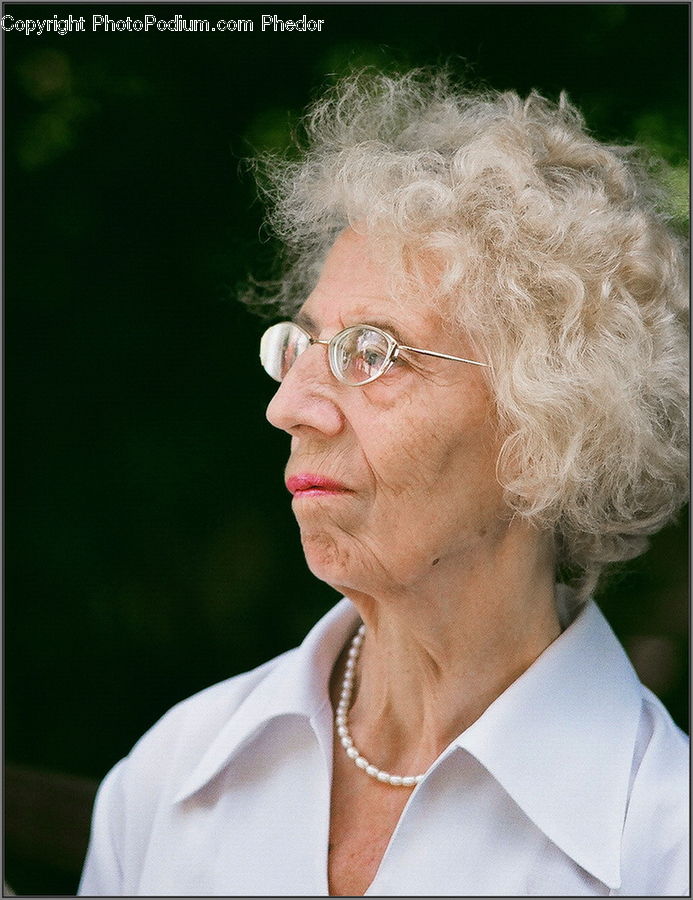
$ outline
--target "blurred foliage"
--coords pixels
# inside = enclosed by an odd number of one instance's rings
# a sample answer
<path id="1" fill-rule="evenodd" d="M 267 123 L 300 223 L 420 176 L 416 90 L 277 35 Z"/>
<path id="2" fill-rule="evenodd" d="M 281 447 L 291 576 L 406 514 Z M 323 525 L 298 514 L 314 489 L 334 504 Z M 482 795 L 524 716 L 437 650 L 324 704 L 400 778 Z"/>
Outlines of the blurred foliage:
<path id="1" fill-rule="evenodd" d="M 263 277 L 274 250 L 261 231 L 262 209 L 241 163 L 250 152 L 283 147 L 308 101 L 347 66 L 368 64 L 400 67 L 447 62 L 468 82 L 556 96 L 564 88 L 601 139 L 643 143 L 666 160 L 677 223 L 688 222 L 688 7 L 681 4 L 322 5 L 262 7 L 284 18 L 310 16 L 327 20 L 322 33 L 137 33 L 5 34 L 6 368 L 6 755 L 15 761 L 100 777 L 171 704 L 213 682 L 255 665 L 296 643 L 336 597 L 307 572 L 281 478 L 288 443 L 263 420 L 272 387 L 257 365 L 257 342 L 262 326 L 233 300 L 249 272 Z M 608 584 L 600 601 L 644 674 L 648 671 L 680 724 L 687 725 L 687 532 L 684 520 L 656 537 L 652 551 Z M 17 18 L 104 14 L 120 19 L 153 11 L 161 18 L 192 15 L 193 6 L 8 5 L 3 10 Z M 195 18 L 259 18 L 258 6 L 194 4 Z"/>

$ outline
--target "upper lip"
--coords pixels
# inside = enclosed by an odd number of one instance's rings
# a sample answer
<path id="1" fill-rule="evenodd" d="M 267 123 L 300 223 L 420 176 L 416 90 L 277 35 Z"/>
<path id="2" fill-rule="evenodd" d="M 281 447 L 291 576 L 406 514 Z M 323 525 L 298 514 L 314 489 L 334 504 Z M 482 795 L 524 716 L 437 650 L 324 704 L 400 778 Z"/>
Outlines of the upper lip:
<path id="1" fill-rule="evenodd" d="M 292 495 L 302 491 L 313 489 L 329 491 L 348 491 L 347 487 L 341 483 L 328 477 L 311 473 L 300 473 L 286 478 L 286 487 Z"/>

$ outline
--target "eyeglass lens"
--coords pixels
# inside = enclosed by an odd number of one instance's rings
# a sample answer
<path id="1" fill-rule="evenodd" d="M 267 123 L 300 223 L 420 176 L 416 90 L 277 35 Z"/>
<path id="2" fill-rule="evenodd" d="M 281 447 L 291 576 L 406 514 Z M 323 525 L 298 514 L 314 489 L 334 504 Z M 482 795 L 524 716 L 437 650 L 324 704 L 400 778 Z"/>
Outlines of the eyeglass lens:
<path id="1" fill-rule="evenodd" d="M 297 358 L 310 344 L 310 337 L 291 322 L 283 322 L 270 327 L 262 336 L 260 348 L 260 357 L 264 369 L 274 379 L 281 382 Z"/>
<path id="2" fill-rule="evenodd" d="M 383 332 L 363 326 L 352 326 L 337 334 L 329 344 L 329 355 L 332 372 L 343 382 L 354 386 L 367 383 L 382 374 L 388 366 L 394 346 Z M 262 364 L 267 373 L 277 381 L 282 381 L 295 361 L 310 345 L 311 339 L 301 328 L 290 322 L 285 322 L 270 327 L 262 337 L 260 351 Z"/>
<path id="3" fill-rule="evenodd" d="M 383 333 L 361 326 L 355 326 L 342 331 L 330 345 L 330 353 L 333 369 L 341 380 L 352 385 L 363 384 L 376 378 L 383 373 L 388 363 L 391 350 L 391 344 Z"/>

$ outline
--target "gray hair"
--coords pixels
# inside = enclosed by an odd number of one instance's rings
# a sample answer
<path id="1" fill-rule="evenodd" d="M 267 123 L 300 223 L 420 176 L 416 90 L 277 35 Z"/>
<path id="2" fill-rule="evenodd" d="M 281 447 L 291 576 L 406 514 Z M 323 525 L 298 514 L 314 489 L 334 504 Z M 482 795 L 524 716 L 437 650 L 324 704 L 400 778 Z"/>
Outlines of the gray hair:
<path id="1" fill-rule="evenodd" d="M 272 286 L 272 298 L 286 314 L 294 311 L 310 292 L 331 244 L 346 226 L 369 236 L 373 248 L 391 269 L 393 295 L 423 297 L 439 307 L 446 320 L 469 335 L 482 358 L 494 363 L 488 376 L 496 402 L 502 441 L 497 470 L 510 510 L 556 535 L 559 563 L 577 572 L 583 596 L 594 587 L 605 564 L 631 558 L 646 550 L 647 538 L 671 520 L 686 498 L 688 466 L 687 267 L 684 241 L 673 232 L 665 211 L 665 198 L 636 149 L 602 144 L 587 133 L 580 114 L 563 94 L 556 105 L 533 91 L 524 101 L 515 92 L 462 92 L 445 73 L 418 71 L 395 77 L 363 72 L 345 78 L 312 106 L 304 122 L 306 139 L 298 158 L 267 156 L 257 162 L 259 181 L 270 203 L 269 223 L 286 248 L 286 275 Z M 430 259 L 435 259 L 436 276 L 432 284 Z"/>

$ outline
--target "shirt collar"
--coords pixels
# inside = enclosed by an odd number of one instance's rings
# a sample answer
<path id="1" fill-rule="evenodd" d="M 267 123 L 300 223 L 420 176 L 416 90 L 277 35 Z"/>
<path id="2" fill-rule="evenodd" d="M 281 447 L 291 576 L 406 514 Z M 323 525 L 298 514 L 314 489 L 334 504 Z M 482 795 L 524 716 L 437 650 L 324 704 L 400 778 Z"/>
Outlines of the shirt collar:
<path id="1" fill-rule="evenodd" d="M 474 755 L 541 831 L 575 862 L 611 889 L 620 886 L 620 849 L 634 749 L 641 707 L 641 687 L 631 664 L 598 607 L 590 600 L 563 633 L 535 661 L 452 745 Z M 334 662 L 357 625 L 358 614 L 348 598 L 341 601 L 311 629 L 301 646 L 278 658 L 225 724 L 175 796 L 176 803 L 186 799 L 214 778 L 261 728 L 280 715 L 305 716 L 317 733 L 316 719 L 329 708 L 329 681 Z"/>
<path id="2" fill-rule="evenodd" d="M 640 683 L 623 649 L 597 606 L 591 600 L 582 608 L 573 622 L 544 652 L 454 743 L 470 753 L 485 767 L 544 834 L 579 865 L 612 889 L 620 886 L 621 841 L 642 700 Z"/>
<path id="3" fill-rule="evenodd" d="M 269 664 L 269 671 L 250 691 L 219 732 L 174 798 L 175 803 L 184 800 L 200 789 L 218 774 L 249 739 L 272 720 L 284 715 L 296 715 L 306 718 L 317 732 L 316 720 L 330 703 L 329 684 L 334 662 L 356 627 L 359 615 L 349 599 L 343 599 L 316 623 L 299 647 L 284 654 Z"/>

